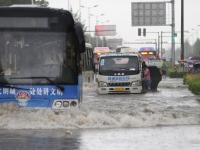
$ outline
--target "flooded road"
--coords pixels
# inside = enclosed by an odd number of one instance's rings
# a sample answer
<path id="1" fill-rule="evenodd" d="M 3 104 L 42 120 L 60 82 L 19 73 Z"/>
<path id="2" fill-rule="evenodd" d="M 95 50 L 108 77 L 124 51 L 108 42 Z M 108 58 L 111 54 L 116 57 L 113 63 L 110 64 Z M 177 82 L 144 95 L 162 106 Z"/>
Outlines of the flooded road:
<path id="1" fill-rule="evenodd" d="M 160 83 L 158 92 L 142 94 L 124 94 L 120 95 L 116 94 L 108 95 L 98 95 L 95 91 L 94 85 L 90 84 L 85 85 L 84 90 L 83 104 L 82 104 L 80 109 L 73 109 L 57 114 L 50 110 L 24 110 L 10 106 L 1 106 L 0 113 L 0 150 L 6 150 L 15 149 L 24 150 L 28 149 L 32 150 L 39 149 L 52 150 L 57 149 L 90 150 L 108 150 L 130 150 L 134 149 L 143 150 L 147 149 L 150 150 L 170 150 L 177 150 L 181 149 L 186 150 L 196 150 L 200 147 L 199 143 L 200 143 L 200 97 L 192 94 L 183 83 L 181 79 L 165 79 Z"/>
<path id="2" fill-rule="evenodd" d="M 199 150 L 200 144 L 200 126 L 175 126 L 173 127 L 167 127 L 145 128 L 131 128 L 121 129 L 101 129 L 79 130 L 71 131 L 71 132 L 64 130 L 0 130 L 0 149 L 3 150 L 136 150 L 134 149 L 141 150 Z"/>
<path id="3" fill-rule="evenodd" d="M 159 91 L 154 93 L 138 94 L 125 94 L 99 95 L 95 92 L 95 88 L 91 85 L 85 86 L 84 91 L 83 103 L 80 109 L 72 109 L 62 112 L 58 115 L 51 110 L 24 110 L 10 106 L 1 106 L 0 113 L 0 128 L 11 129 L 59 129 L 57 128 L 69 129 L 112 128 L 118 128 L 147 127 L 151 127 L 163 125 L 183 125 L 200 124 L 200 103 L 199 97 L 192 94 L 182 83 L 182 79 L 167 79 L 162 81 L 159 86 Z"/>
<path id="4" fill-rule="evenodd" d="M 191 93 L 183 83 L 181 79 L 166 79 L 160 83 L 158 92 L 152 92 L 144 94 L 116 95 L 99 95 L 94 92 L 93 93 L 93 89 L 85 94 L 84 101 L 82 106 L 82 110 L 87 113 L 87 126 L 98 128 L 99 127 L 145 127 L 161 125 L 196 124 L 200 123 L 200 102 L 199 98 Z"/>

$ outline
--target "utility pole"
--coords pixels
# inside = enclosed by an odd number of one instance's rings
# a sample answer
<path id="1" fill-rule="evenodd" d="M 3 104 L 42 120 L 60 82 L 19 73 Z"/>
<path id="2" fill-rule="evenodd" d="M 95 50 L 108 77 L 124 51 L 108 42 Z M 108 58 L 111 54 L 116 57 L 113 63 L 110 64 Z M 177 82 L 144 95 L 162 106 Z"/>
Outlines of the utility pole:
<path id="1" fill-rule="evenodd" d="M 88 29 L 90 32 L 90 11 L 91 7 L 88 7 Z"/>
<path id="2" fill-rule="evenodd" d="M 161 55 L 160 55 L 162 59 L 163 55 L 163 31 L 161 31 Z"/>
<path id="3" fill-rule="evenodd" d="M 102 47 L 104 47 L 104 37 L 102 35 Z"/>
<path id="4" fill-rule="evenodd" d="M 158 54 L 158 58 L 160 55 L 160 33 L 158 31 L 158 52 L 157 50 Z"/>
<path id="5" fill-rule="evenodd" d="M 98 47 L 99 43 L 98 45 L 98 40 L 99 40 L 97 36 L 96 37 L 96 47 Z"/>
<path id="6" fill-rule="evenodd" d="M 181 60 L 184 60 L 184 0 L 181 0 Z"/>
<path id="7" fill-rule="evenodd" d="M 155 39 L 155 48 L 156 50 L 158 46 L 157 39 Z"/>
<path id="8" fill-rule="evenodd" d="M 171 59 L 172 65 L 175 65 L 175 36 L 174 38 L 175 32 L 175 1 L 173 0 L 171 1 L 172 9 L 172 18 L 171 31 L 172 29 L 171 34 L 171 49 L 172 47 L 171 54 Z"/>

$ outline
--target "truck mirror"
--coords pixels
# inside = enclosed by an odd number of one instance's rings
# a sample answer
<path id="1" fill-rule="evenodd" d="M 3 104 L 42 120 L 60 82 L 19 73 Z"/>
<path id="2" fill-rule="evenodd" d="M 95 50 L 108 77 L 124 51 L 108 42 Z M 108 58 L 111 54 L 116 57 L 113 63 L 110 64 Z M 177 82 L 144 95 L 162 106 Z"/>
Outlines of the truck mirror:
<path id="1" fill-rule="evenodd" d="M 75 23 L 74 27 L 76 36 L 77 36 L 78 40 L 78 44 L 79 52 L 81 53 L 85 52 L 86 46 L 85 45 L 85 41 L 84 34 L 81 23 Z"/>
<path id="2" fill-rule="evenodd" d="M 92 69 L 94 73 L 96 72 L 95 68 L 95 64 L 93 62 L 92 65 Z"/>

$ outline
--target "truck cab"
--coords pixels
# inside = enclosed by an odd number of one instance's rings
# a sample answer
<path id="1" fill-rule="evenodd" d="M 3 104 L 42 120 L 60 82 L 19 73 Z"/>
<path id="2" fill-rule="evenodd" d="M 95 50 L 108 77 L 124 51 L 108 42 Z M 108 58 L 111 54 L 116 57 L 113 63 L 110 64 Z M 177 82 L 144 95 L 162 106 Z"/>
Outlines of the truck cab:
<path id="1" fill-rule="evenodd" d="M 105 54 L 100 56 L 99 58 L 99 62 L 98 71 L 96 77 L 97 92 L 100 94 L 117 93 L 141 93 L 142 91 L 142 78 L 141 74 L 142 72 L 140 55 L 136 53 L 108 53 L 110 54 Z"/>

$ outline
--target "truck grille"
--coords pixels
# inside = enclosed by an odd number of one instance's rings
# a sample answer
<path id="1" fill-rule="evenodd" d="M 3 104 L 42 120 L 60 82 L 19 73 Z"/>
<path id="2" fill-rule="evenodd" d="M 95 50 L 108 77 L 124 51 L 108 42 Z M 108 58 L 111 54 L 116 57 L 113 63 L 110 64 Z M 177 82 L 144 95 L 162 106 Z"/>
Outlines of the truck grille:
<path id="1" fill-rule="evenodd" d="M 108 86 L 112 87 L 119 86 L 123 86 L 121 87 L 126 86 L 130 86 L 132 84 L 129 82 L 123 82 L 121 83 L 108 83 Z"/>

